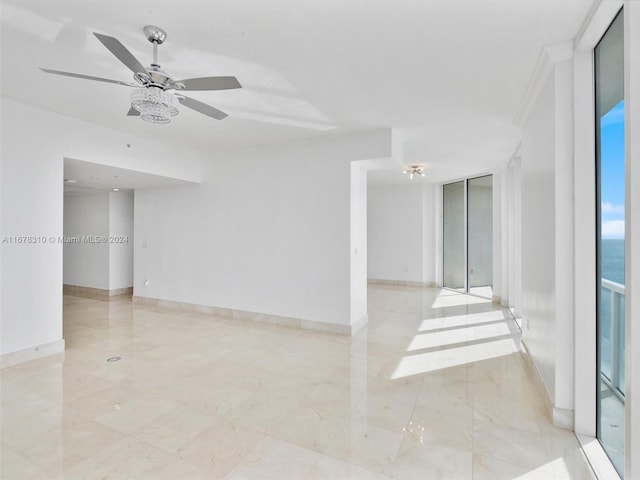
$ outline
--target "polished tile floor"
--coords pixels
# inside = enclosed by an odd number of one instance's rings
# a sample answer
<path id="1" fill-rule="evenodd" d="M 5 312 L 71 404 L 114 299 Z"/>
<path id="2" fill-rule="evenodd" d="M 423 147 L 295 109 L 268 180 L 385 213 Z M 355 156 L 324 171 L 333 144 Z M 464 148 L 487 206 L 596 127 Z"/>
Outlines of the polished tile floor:
<path id="1" fill-rule="evenodd" d="M 447 291 L 376 286 L 369 289 L 370 326 L 353 338 L 277 326 L 132 305 L 128 298 L 109 302 L 69 296 L 64 301 L 64 331 L 67 353 L 1 371 L 1 478 L 9 480 L 36 479 L 419 479 L 593 479 L 572 433 L 552 427 L 518 347 L 519 330 L 507 312 L 481 299 Z"/>

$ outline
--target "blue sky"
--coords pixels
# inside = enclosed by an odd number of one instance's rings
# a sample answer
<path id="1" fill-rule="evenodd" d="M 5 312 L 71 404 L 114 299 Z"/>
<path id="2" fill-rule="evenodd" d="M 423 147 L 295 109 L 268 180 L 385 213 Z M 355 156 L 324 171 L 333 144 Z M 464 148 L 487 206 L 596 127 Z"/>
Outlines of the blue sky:
<path id="1" fill-rule="evenodd" d="M 624 238 L 624 99 L 601 118 L 601 168 L 602 234 L 603 238 Z"/>

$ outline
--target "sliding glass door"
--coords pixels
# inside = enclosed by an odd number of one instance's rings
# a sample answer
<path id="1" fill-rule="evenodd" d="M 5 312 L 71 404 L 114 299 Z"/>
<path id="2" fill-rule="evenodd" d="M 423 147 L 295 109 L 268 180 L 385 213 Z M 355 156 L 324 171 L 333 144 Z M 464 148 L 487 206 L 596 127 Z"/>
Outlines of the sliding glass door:
<path id="1" fill-rule="evenodd" d="M 483 297 L 492 298 L 493 292 L 493 213 L 492 200 L 493 194 L 492 175 L 475 178 L 467 180 L 468 200 L 468 288 L 469 292 Z"/>
<path id="2" fill-rule="evenodd" d="M 597 437 L 620 475 L 624 477 L 625 421 L 625 263 L 625 213 L 624 102 L 623 13 L 620 12 L 595 49 L 594 55 L 595 75 L 597 195 L 597 293 L 597 350 L 598 354 Z"/>
<path id="3" fill-rule="evenodd" d="M 443 186 L 443 283 L 445 287 L 465 292 L 467 287 L 466 280 L 466 235 L 465 228 L 466 206 L 465 181 L 448 184 Z"/>
<path id="4" fill-rule="evenodd" d="M 493 241 L 492 200 L 493 196 L 492 176 L 489 175 L 443 185 L 443 287 L 491 298 L 493 293 L 492 289 L 493 279 Z"/>

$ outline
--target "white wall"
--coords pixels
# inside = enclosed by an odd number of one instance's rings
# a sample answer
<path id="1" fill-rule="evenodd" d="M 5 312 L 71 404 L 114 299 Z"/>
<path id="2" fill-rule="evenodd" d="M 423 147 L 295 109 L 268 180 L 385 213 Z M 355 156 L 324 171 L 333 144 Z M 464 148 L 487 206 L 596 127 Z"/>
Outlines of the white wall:
<path id="1" fill-rule="evenodd" d="M 46 125 L 38 128 L 36 119 L 32 118 L 34 109 L 19 110 L 12 102 L 2 98 L 0 156 L 2 174 L 0 191 L 2 210 L 0 216 L 3 237 L 30 235 L 56 238 L 62 235 L 63 195 L 63 159 L 49 149 L 39 134 L 46 134 Z M 48 242 L 29 245 L 2 242 L 1 268 L 2 274 L 0 289 L 1 302 L 0 351 L 2 355 L 62 340 L 62 244 Z"/>
<path id="2" fill-rule="evenodd" d="M 113 192 L 105 191 L 91 194 L 73 195 L 64 195 L 64 237 L 73 240 L 63 245 L 63 281 L 65 285 L 70 285 L 110 290 L 133 287 L 133 192 Z M 108 238 L 108 242 L 98 242 L 82 241 L 86 236 Z"/>
<path id="3" fill-rule="evenodd" d="M 2 244 L 0 298 L 1 296 L 0 355 L 26 350 L 35 351 L 35 347 L 60 341 L 62 337 L 62 298 L 63 266 L 62 243 L 47 241 L 51 237 L 57 238 L 63 236 L 63 158 L 69 157 L 192 181 L 200 180 L 200 156 L 192 152 L 177 149 L 162 144 L 161 138 L 154 140 L 143 139 L 52 113 L 2 96 L 0 152 L 1 206 L 0 222 L 3 236 L 33 235 L 47 239 L 46 243 L 32 244 Z"/>
<path id="4" fill-rule="evenodd" d="M 553 400 L 555 393 L 555 260 L 555 168 L 554 77 L 550 74 L 522 131 L 522 303 L 522 311 L 524 322 L 523 339 L 542 378 Z"/>
<path id="5" fill-rule="evenodd" d="M 554 404 L 557 408 L 565 410 L 570 417 L 570 426 L 573 426 L 574 392 L 574 352 L 575 348 L 574 335 L 575 322 L 574 297 L 576 293 L 573 274 L 575 245 L 574 228 L 574 200 L 575 190 L 573 178 L 574 165 L 573 134 L 574 129 L 573 116 L 573 63 L 571 58 L 573 43 L 568 46 L 569 53 L 567 58 L 556 59 L 554 66 L 555 104 L 554 122 L 555 126 L 555 226 L 556 235 L 555 239 L 556 331 L 556 365 L 555 369 L 556 389 Z M 556 418 L 558 423 L 563 420 Z"/>
<path id="6" fill-rule="evenodd" d="M 550 399 L 554 407 L 554 423 L 570 428 L 573 426 L 574 390 L 574 271 L 573 254 L 574 248 L 573 117 L 573 86 L 572 41 L 545 48 L 546 77 L 541 77 L 539 90 L 522 129 L 521 160 L 521 253 L 523 340 L 549 392 Z"/>
<path id="7" fill-rule="evenodd" d="M 438 245 L 441 234 L 441 218 L 439 214 L 440 210 L 441 190 L 438 185 L 430 184 L 423 184 L 423 191 L 422 204 L 423 220 L 422 243 L 422 253 L 423 283 L 428 286 L 434 286 L 439 285 L 439 271 L 441 264 L 441 255 L 438 250 Z"/>
<path id="8" fill-rule="evenodd" d="M 351 162 L 351 169 L 351 253 L 351 316 L 352 322 L 360 322 L 358 326 L 362 326 L 368 320 L 367 311 L 367 259 L 368 255 L 367 232 L 367 171 L 364 162 Z"/>
<path id="9" fill-rule="evenodd" d="M 415 182 L 404 185 L 370 185 L 368 193 L 368 275 L 370 279 L 425 283 L 435 283 L 435 222 L 434 185 Z"/>
<path id="10" fill-rule="evenodd" d="M 135 191 L 135 255 L 134 295 L 283 316 L 342 325 L 352 325 L 366 306 L 366 287 L 352 290 L 352 236 L 351 215 L 352 161 L 387 157 L 391 156 L 391 136 L 389 130 L 345 136 L 329 136 L 317 139 L 231 152 L 209 160 L 204 166 L 202 185 Z M 367 202 L 365 196 L 357 202 Z"/>
<path id="11" fill-rule="evenodd" d="M 111 239 L 109 246 L 109 289 L 112 290 L 133 287 L 133 251 L 134 233 L 133 229 L 134 223 L 134 199 L 132 191 L 109 192 L 109 232 Z"/>
<path id="12" fill-rule="evenodd" d="M 520 153 L 519 153 L 511 159 L 507 171 L 507 241 L 508 245 L 507 250 L 508 276 L 508 305 L 512 310 L 516 318 L 521 318 L 522 314 L 521 310 L 522 282 L 522 257 L 521 253 L 522 245 L 521 233 L 522 223 L 522 209 L 521 205 L 522 199 L 521 176 L 521 160 Z"/>
<path id="13" fill-rule="evenodd" d="M 109 191 L 94 194 L 82 195 L 64 195 L 64 223 L 63 232 L 65 237 L 80 241 L 63 244 L 63 284 L 70 285 L 95 288 L 109 290 L 109 269 L 110 259 L 108 243 L 83 241 L 83 236 L 99 237 L 109 236 L 109 214 L 110 204 Z"/>
<path id="14" fill-rule="evenodd" d="M 492 238 L 493 250 L 492 254 L 493 288 L 493 300 L 498 302 L 506 307 L 508 300 L 508 257 L 506 253 L 507 249 L 507 200 L 506 169 L 500 168 L 493 171 L 492 181 L 493 185 L 492 192 L 492 217 L 493 221 L 492 230 Z"/>

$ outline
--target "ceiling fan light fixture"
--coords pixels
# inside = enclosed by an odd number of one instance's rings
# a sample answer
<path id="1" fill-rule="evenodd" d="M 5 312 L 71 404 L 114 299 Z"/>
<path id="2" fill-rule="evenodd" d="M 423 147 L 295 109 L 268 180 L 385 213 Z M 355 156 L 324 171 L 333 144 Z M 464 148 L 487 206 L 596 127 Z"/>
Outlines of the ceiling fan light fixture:
<path id="1" fill-rule="evenodd" d="M 140 116 L 143 120 L 153 123 L 169 123 L 171 117 L 179 113 L 178 104 L 214 119 L 221 120 L 227 117 L 226 113 L 214 107 L 194 99 L 182 95 L 182 91 L 212 91 L 242 88 L 236 77 L 230 76 L 209 76 L 175 80 L 160 68 L 158 61 L 158 46 L 164 43 L 167 35 L 165 31 L 157 26 L 148 25 L 143 28 L 146 37 L 153 45 L 153 62 L 146 68 L 117 38 L 94 32 L 94 36 L 121 62 L 133 73 L 134 83 L 87 75 L 44 68 L 40 69 L 46 73 L 88 80 L 121 85 L 134 88 L 131 97 L 131 107 L 127 113 L 128 117 Z M 172 93 L 179 89 L 181 93 L 179 98 Z"/>
<path id="2" fill-rule="evenodd" d="M 165 124 L 170 122 L 170 117 L 180 113 L 174 103 L 174 96 L 169 92 L 159 87 L 153 86 L 135 88 L 131 94 L 131 107 L 140 112 L 140 117 L 145 121 L 156 124 Z"/>
<path id="3" fill-rule="evenodd" d="M 165 105 L 159 104 L 152 104 L 148 103 L 143 105 L 140 116 L 142 120 L 155 124 L 165 124 L 170 123 L 170 116 L 169 109 Z"/>

